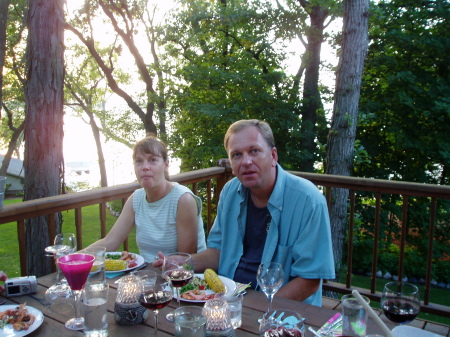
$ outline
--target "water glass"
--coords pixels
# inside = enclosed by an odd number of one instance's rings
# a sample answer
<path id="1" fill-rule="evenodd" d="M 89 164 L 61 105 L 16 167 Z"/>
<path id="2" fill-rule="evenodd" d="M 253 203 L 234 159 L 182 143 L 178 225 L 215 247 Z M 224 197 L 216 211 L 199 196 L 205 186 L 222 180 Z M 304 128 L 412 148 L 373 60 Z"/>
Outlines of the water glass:
<path id="1" fill-rule="evenodd" d="M 174 311 L 175 333 L 175 337 L 202 337 L 206 336 L 206 318 L 202 312 L 202 307 L 194 306 L 186 306 L 178 308 Z"/>
<path id="2" fill-rule="evenodd" d="M 106 283 L 98 281 L 89 281 L 85 286 L 82 293 L 84 306 L 84 336 L 95 337 L 108 337 L 107 300 L 108 302 L 109 285 Z"/>
<path id="3" fill-rule="evenodd" d="M 105 264 L 106 254 L 106 247 L 96 246 L 94 247 L 90 247 L 83 250 L 83 253 L 93 255 L 95 258 L 94 263 L 89 274 L 87 282 L 89 283 L 97 281 L 102 282 L 106 282 Z"/>
<path id="4" fill-rule="evenodd" d="M 227 301 L 230 311 L 230 313 L 231 323 L 234 329 L 236 329 L 240 327 L 242 323 L 242 307 L 243 295 L 241 294 L 235 296 L 231 295 L 228 295 L 220 294 L 214 297 L 217 298 L 221 298 Z"/>
<path id="5" fill-rule="evenodd" d="M 343 336 L 362 337 L 366 335 L 366 330 L 368 315 L 368 313 L 355 297 L 351 294 L 343 296 L 341 300 L 342 302 L 342 311 L 343 319 L 342 334 Z M 365 296 L 362 296 L 367 303 L 370 303 L 370 299 Z"/>

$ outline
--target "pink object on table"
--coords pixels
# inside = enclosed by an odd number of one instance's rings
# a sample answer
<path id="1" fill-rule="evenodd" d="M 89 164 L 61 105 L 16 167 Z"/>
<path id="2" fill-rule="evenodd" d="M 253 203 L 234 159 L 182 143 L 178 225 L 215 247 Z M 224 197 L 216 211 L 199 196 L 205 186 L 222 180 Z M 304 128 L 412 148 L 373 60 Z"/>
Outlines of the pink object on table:
<path id="1" fill-rule="evenodd" d="M 58 263 L 64 275 L 72 290 L 81 290 L 84 285 L 85 284 L 92 266 L 95 259 L 94 255 L 84 254 L 68 254 L 70 255 L 63 256 L 58 259 Z"/>

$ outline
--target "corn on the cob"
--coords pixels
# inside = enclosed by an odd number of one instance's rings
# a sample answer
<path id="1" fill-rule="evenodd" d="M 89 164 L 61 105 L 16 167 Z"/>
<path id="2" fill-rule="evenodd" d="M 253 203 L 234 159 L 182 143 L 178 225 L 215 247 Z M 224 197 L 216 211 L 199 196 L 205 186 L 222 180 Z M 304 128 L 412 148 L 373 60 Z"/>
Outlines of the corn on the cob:
<path id="1" fill-rule="evenodd" d="M 204 273 L 204 276 L 206 281 L 212 290 L 217 293 L 226 292 L 226 289 L 224 284 L 215 272 L 211 269 L 206 269 Z"/>
<path id="2" fill-rule="evenodd" d="M 122 270 L 127 268 L 127 261 L 123 260 L 111 260 L 107 259 L 106 261 L 105 259 L 105 267 L 106 271 L 115 271 Z"/>

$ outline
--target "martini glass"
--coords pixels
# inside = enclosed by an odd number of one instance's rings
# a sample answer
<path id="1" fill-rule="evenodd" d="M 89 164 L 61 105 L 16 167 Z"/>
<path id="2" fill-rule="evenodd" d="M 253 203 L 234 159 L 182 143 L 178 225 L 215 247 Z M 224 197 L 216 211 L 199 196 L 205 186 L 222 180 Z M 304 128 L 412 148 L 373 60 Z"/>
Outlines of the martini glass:
<path id="1" fill-rule="evenodd" d="M 84 327 L 84 319 L 80 313 L 80 301 L 81 291 L 87 280 L 90 271 L 95 259 L 94 255 L 74 253 L 76 254 L 71 254 L 60 257 L 57 261 L 71 289 L 74 299 L 75 317 L 68 320 L 65 324 L 65 328 L 72 330 L 82 330 Z"/>
<path id="2" fill-rule="evenodd" d="M 72 233 L 62 233 L 56 235 L 54 241 L 54 245 L 46 247 L 45 252 L 49 254 L 54 257 L 56 265 L 56 283 L 47 290 L 45 294 L 47 300 L 51 303 L 60 299 L 66 298 L 70 296 L 70 288 L 64 278 L 61 279 L 61 271 L 58 264 L 56 262 L 59 257 L 72 253 L 75 251 L 77 244 L 76 236 Z"/>

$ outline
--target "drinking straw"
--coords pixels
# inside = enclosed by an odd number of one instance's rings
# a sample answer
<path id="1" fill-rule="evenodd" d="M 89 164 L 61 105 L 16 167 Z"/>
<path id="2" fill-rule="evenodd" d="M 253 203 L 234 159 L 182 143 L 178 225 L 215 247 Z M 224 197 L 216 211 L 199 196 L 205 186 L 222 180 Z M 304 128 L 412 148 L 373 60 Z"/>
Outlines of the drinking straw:
<path id="1" fill-rule="evenodd" d="M 368 312 L 383 331 L 386 336 L 387 337 L 394 337 L 391 331 L 390 330 L 377 314 L 363 298 L 357 290 L 353 290 L 352 293 L 358 301 Z"/>

